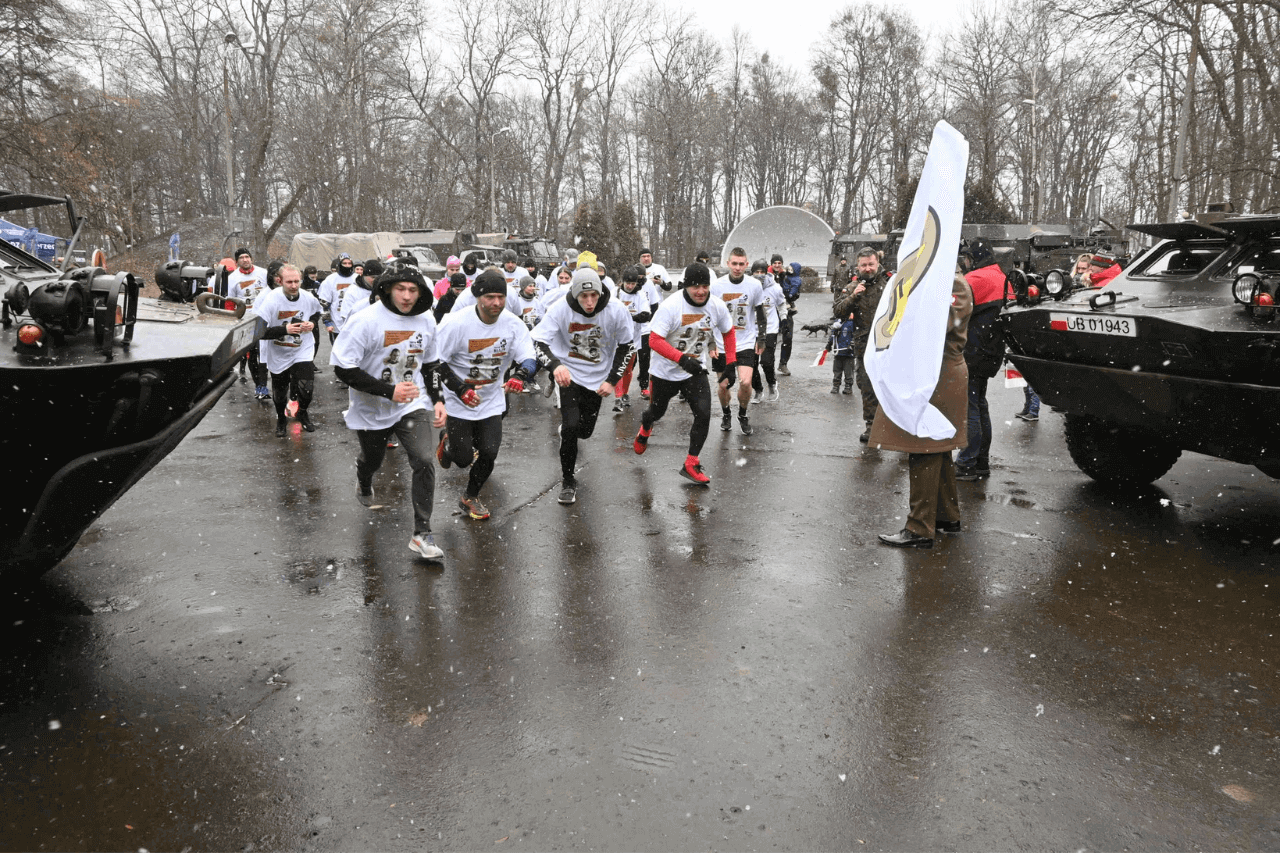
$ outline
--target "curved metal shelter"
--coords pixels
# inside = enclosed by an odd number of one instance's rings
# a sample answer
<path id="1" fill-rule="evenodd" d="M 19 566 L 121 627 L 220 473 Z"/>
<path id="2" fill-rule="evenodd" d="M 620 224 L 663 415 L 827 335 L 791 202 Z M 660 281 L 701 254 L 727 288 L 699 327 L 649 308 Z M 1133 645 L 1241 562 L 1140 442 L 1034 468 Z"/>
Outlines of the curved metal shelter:
<path id="1" fill-rule="evenodd" d="M 773 253 L 780 253 L 787 264 L 797 261 L 820 272 L 824 271 L 835 232 L 821 218 L 799 207 L 780 205 L 757 210 L 740 220 L 730 233 L 725 242 L 724 259 L 733 247 L 742 246 L 751 260 L 763 259 L 767 261 Z"/>

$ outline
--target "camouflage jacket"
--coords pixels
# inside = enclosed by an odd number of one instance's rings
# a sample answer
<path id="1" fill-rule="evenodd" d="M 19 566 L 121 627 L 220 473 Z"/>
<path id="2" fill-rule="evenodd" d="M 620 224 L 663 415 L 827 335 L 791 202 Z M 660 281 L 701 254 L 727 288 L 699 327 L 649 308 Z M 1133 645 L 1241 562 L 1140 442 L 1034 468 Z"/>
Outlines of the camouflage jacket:
<path id="1" fill-rule="evenodd" d="M 882 269 L 866 285 L 866 289 L 861 293 L 855 295 L 853 292 L 860 280 L 855 278 L 847 285 L 839 289 L 834 295 L 833 314 L 840 319 L 848 319 L 851 315 L 855 322 L 855 341 L 865 341 L 870 331 L 873 318 L 888 278 Z"/>

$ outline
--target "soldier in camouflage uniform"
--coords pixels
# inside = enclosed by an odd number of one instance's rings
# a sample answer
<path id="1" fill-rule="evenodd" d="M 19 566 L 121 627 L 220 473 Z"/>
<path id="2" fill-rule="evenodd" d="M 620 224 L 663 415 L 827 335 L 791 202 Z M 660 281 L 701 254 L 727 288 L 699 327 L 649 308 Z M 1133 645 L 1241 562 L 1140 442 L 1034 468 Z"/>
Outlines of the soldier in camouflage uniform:
<path id="1" fill-rule="evenodd" d="M 865 444 L 868 440 L 869 432 L 878 407 L 878 402 L 865 368 L 863 356 L 875 313 L 888 278 L 880 266 L 878 253 L 870 247 L 864 247 L 858 254 L 856 264 L 856 278 L 835 295 L 834 314 L 841 318 L 853 318 L 856 324 L 854 339 L 854 350 L 858 356 L 856 378 L 862 398 L 862 411 L 866 428 L 858 439 Z"/>

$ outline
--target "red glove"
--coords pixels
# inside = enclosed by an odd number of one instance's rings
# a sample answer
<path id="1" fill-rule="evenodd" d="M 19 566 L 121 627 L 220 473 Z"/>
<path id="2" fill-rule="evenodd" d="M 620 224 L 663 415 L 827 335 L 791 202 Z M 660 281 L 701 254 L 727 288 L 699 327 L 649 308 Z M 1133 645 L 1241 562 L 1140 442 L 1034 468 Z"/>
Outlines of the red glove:
<path id="1" fill-rule="evenodd" d="M 507 380 L 503 387 L 506 392 L 513 393 L 519 393 L 523 392 L 524 384 L 520 379 L 514 377 L 508 380 Z"/>
<path id="2" fill-rule="evenodd" d="M 474 408 L 479 405 L 480 399 L 474 388 L 468 387 L 463 393 L 458 396 L 463 404 L 470 408 Z"/>

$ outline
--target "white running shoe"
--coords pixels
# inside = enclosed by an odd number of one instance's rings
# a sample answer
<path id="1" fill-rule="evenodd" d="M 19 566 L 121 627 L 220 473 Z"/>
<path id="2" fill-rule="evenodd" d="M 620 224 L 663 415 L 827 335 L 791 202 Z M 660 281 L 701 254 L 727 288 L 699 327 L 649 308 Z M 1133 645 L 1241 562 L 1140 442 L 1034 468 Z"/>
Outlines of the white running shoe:
<path id="1" fill-rule="evenodd" d="M 432 534 L 424 534 L 415 533 L 409 544 L 409 549 L 427 560 L 439 560 L 443 558 L 444 552 L 436 545 Z"/>

